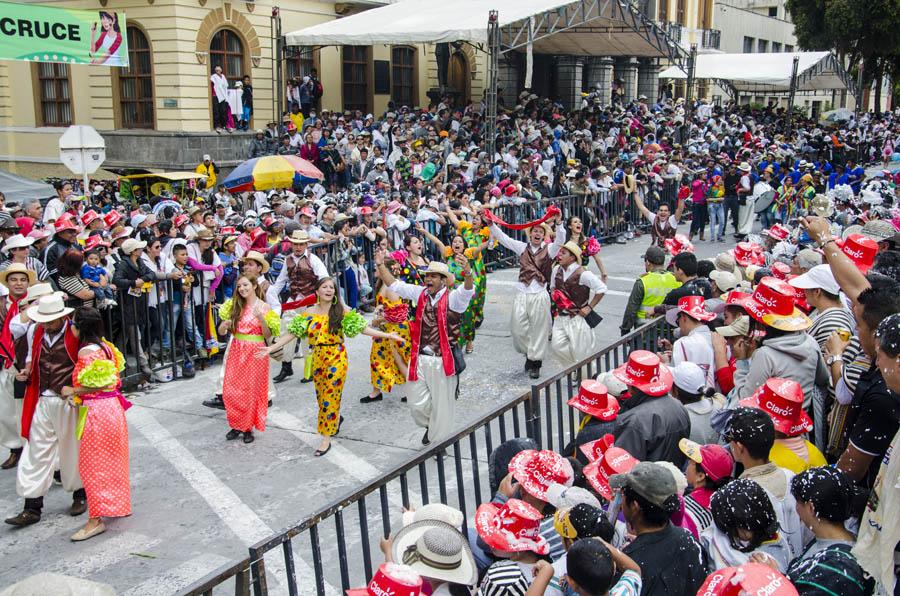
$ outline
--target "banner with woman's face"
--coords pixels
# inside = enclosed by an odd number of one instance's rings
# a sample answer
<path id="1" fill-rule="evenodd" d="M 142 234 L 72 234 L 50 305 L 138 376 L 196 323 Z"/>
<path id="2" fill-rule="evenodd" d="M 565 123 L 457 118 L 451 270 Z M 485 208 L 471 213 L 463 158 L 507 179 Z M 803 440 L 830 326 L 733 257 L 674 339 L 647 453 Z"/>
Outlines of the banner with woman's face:
<path id="1" fill-rule="evenodd" d="M 53 62 L 123 67 L 128 66 L 128 58 L 125 13 L 120 11 L 97 10 L 82 10 L 43 6 L 35 4 L 19 4 L 0 2 L 0 60 L 22 60 L 32 62 Z"/>

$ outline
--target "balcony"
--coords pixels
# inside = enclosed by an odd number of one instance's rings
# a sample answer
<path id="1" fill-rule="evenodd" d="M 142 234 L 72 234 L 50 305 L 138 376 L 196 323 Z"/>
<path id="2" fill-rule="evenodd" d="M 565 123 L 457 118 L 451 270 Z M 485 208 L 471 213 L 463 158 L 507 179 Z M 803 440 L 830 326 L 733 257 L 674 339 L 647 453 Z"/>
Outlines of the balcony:
<path id="1" fill-rule="evenodd" d="M 676 43 L 681 43 L 682 39 L 682 35 L 683 27 L 680 23 L 673 22 L 669 22 L 664 24 L 664 29 L 669 36 Z"/>
<path id="2" fill-rule="evenodd" d="M 701 47 L 704 49 L 713 49 L 717 50 L 720 49 L 721 31 L 714 29 L 706 29 L 702 31 L 702 40 Z"/>

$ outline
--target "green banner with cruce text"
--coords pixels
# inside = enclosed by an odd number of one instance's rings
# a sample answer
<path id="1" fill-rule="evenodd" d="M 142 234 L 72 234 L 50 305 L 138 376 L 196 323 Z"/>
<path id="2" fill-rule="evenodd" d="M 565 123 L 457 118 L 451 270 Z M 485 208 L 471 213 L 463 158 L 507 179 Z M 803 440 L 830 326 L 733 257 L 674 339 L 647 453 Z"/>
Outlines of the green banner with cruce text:
<path id="1" fill-rule="evenodd" d="M 21 60 L 35 62 L 54 62 L 122 67 L 128 65 L 128 59 L 125 12 L 106 10 L 82 10 L 42 6 L 35 4 L 19 4 L 0 2 L 0 60 Z"/>

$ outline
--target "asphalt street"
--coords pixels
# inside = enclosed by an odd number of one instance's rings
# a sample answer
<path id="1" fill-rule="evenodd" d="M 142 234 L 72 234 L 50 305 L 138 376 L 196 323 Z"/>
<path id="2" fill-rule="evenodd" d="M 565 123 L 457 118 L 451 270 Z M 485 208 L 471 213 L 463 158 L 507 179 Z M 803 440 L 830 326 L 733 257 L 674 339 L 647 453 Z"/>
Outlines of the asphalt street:
<path id="1" fill-rule="evenodd" d="M 42 522 L 24 529 L 0 526 L 0 588 L 40 571 L 54 571 L 112 584 L 119 593 L 138 595 L 170 594 L 227 562 L 247 556 L 247 546 L 291 525 L 421 451 L 422 430 L 413 423 L 400 391 L 375 404 L 360 404 L 358 399 L 369 392 L 369 338 L 361 336 L 348 341 L 350 368 L 341 410 L 346 420 L 331 452 L 321 459 L 312 457 L 319 440 L 315 431 L 316 403 L 312 384 L 300 384 L 298 375 L 279 385 L 265 430 L 252 445 L 226 440 L 225 412 L 202 407 L 201 401 L 213 395 L 218 365 L 189 380 L 174 381 L 132 397 L 134 405 L 128 412 L 133 510 L 131 517 L 107 521 L 108 532 L 81 544 L 68 539 L 86 520 L 65 513 L 72 497 L 55 484 L 46 498 Z M 522 370 L 523 358 L 513 351 L 509 331 L 509 313 L 515 293 L 516 270 L 510 269 L 489 274 L 485 318 L 463 377 L 456 415 L 456 426 L 463 428 L 503 400 L 529 391 L 529 380 Z M 599 346 L 619 338 L 618 324 L 634 279 L 644 271 L 641 256 L 649 241 L 645 235 L 624 245 L 606 245 L 601 254 L 607 267 L 609 291 L 597 309 L 605 319 L 596 329 Z M 0 515 L 14 515 L 23 506 L 15 491 L 15 470 L 0 472 Z M 301 581 L 308 581 L 313 563 L 308 549 L 297 546 L 295 560 Z M 697 242 L 697 256 L 711 257 L 726 246 Z M 542 372 L 546 377 L 561 369 L 556 361 L 547 360 Z M 334 548 L 322 552 L 326 568 L 334 567 Z M 393 493 L 389 501 L 396 516 L 401 510 Z M 278 561 L 267 559 L 270 570 L 278 571 Z M 301 594 L 315 592 L 308 582 Z M 273 594 L 283 589 L 275 584 Z"/>

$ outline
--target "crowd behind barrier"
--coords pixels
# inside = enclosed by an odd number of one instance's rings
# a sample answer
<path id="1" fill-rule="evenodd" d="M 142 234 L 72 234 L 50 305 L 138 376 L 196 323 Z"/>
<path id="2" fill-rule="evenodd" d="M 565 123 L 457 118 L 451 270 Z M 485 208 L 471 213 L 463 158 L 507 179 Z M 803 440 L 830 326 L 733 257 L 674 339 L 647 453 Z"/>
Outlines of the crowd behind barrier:
<path id="1" fill-rule="evenodd" d="M 575 436 L 577 413 L 565 404 L 578 390 L 577 378 L 591 377 L 624 363 L 633 350 L 652 349 L 660 338 L 670 338 L 672 330 L 663 317 L 657 317 L 581 362 L 533 386 L 530 391 L 506 400 L 494 410 L 480 417 L 445 440 L 419 452 L 363 487 L 352 490 L 289 527 L 252 545 L 246 558 L 223 566 L 178 592 L 176 596 L 211 596 L 223 588 L 240 595 L 266 596 L 272 581 L 292 595 L 311 593 L 312 585 L 319 596 L 365 584 L 371 577 L 380 557 L 379 540 L 396 530 L 393 524 L 402 509 L 438 502 L 457 508 L 464 514 L 463 534 L 472 523 L 471 515 L 478 506 L 491 500 L 500 479 L 493 471 L 491 454 L 496 446 L 512 438 L 531 439 L 538 449 L 560 449 Z M 302 575 L 297 569 L 312 567 L 312 577 Z M 297 556 L 313 564 L 296 561 Z"/>

